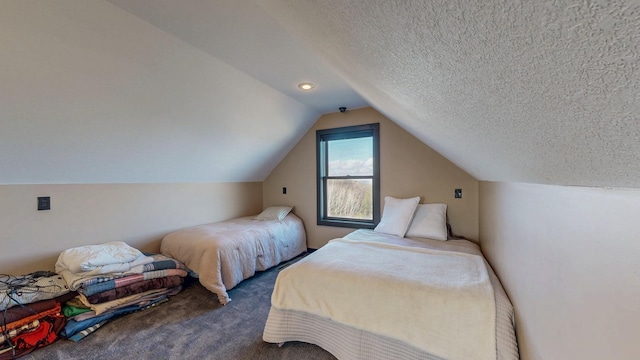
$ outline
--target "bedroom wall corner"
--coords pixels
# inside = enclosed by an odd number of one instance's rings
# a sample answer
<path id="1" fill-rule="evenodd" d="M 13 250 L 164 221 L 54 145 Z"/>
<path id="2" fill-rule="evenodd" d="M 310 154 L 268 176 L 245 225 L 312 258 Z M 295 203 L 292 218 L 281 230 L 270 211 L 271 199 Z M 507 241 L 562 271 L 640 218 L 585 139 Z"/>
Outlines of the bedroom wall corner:
<path id="1" fill-rule="evenodd" d="M 518 340 L 522 359 L 633 359 L 640 353 L 640 345 L 636 342 L 640 320 L 640 236 L 640 221 L 640 189 L 617 189 L 488 182 L 482 181 L 480 185 L 480 242 L 483 252 L 497 273 L 515 308 Z"/>
<path id="2" fill-rule="evenodd" d="M 84 184 L 0 185 L 0 242 L 5 250 L 0 253 L 0 273 L 17 275 L 39 270 L 52 270 L 61 251 L 73 247 L 115 241 L 123 241 L 143 251 L 158 252 L 161 239 L 170 232 L 184 227 L 228 219 L 240 216 L 258 214 L 262 209 L 262 182 L 247 182 L 241 183 L 109 184 Z M 51 200 L 51 211 L 37 211 L 37 196 L 49 196 Z"/>
<path id="3" fill-rule="evenodd" d="M 333 238 L 342 237 L 354 229 L 323 226 L 318 226 L 316 216 L 316 153 L 315 134 L 316 130 L 372 123 L 380 123 L 381 163 L 381 199 L 388 195 L 400 198 L 415 196 L 421 196 L 421 203 L 448 203 L 448 219 L 455 233 L 473 239 L 478 239 L 478 181 L 458 167 L 374 109 L 369 107 L 341 113 L 337 112 L 323 115 L 267 177 L 263 183 L 263 206 L 280 205 L 294 206 L 294 211 L 303 221 L 306 229 L 309 248 L 319 248 Z M 454 199 L 454 188 L 463 188 L 463 199 Z M 282 187 L 287 187 L 287 194 L 282 194 Z"/>

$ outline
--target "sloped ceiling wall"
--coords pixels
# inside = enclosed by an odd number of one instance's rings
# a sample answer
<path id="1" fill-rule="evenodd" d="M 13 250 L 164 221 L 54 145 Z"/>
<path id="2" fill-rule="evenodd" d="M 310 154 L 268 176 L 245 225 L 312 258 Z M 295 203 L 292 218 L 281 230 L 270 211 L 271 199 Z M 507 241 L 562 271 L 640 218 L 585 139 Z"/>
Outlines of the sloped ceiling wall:
<path id="1" fill-rule="evenodd" d="M 106 0 L 111 3 L 232 66 L 283 93 L 323 113 L 336 112 L 341 105 L 353 109 L 368 106 L 365 100 L 360 96 L 298 38 L 295 33 L 290 33 L 280 24 L 252 0 L 235 1 L 223 0 Z M 301 92 L 297 87 L 298 83 L 312 81 L 318 86 L 311 92 Z"/>
<path id="2" fill-rule="evenodd" d="M 283 24 L 302 38 L 345 77 L 349 83 L 377 109 L 430 146 L 480 180 L 591 186 L 640 188 L 640 1 L 549 1 L 456 0 L 424 1 L 260 0 L 263 7 Z"/>
<path id="3" fill-rule="evenodd" d="M 12 0 L 3 2 L 0 19 L 0 184 L 111 183 L 214 182 L 262 181 L 320 116 L 318 111 L 291 98 L 260 81 L 109 3 L 102 1 L 30 1 Z"/>

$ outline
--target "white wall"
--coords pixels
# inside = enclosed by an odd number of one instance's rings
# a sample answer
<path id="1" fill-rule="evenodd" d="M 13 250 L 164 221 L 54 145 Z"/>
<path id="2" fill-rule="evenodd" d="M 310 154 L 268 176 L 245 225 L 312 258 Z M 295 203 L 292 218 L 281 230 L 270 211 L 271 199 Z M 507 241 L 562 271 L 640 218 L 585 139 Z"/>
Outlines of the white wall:
<path id="1" fill-rule="evenodd" d="M 508 183 L 480 182 L 480 238 L 483 251 L 500 277 L 515 307 L 518 337 L 522 359 L 637 359 L 640 353 L 638 338 L 640 329 L 640 190 L 571 187 Z"/>
<path id="2" fill-rule="evenodd" d="M 269 87 L 234 68 L 105 1 L 65 0 L 46 1 L 26 0 L 4 0 L 0 13 L 0 184 L 213 182 L 262 181 L 320 115 L 316 111 Z"/>
<path id="3" fill-rule="evenodd" d="M 249 183 L 177 184 L 125 184 L 37 185 L 0 185 L 0 269 L 0 274 L 22 274 L 38 270 L 53 270 L 55 262 L 60 252 L 71 247 L 115 241 L 123 241 L 143 251 L 158 252 L 161 239 L 168 233 L 183 227 L 224 220 L 238 216 L 257 214 L 262 210 L 262 182 Z M 51 211 L 37 211 L 37 196 L 49 196 L 51 200 Z"/>

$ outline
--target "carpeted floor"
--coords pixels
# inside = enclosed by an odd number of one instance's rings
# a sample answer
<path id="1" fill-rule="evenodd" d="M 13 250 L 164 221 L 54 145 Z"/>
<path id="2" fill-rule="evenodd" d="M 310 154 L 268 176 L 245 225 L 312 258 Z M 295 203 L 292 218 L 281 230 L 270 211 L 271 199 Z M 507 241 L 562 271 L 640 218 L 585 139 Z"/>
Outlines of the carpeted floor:
<path id="1" fill-rule="evenodd" d="M 226 306 L 219 305 L 215 296 L 196 282 L 166 303 L 143 311 L 124 316 L 105 325 L 93 334 L 76 343 L 68 340 L 59 340 L 50 346 L 37 350 L 22 359 L 119 359 L 249 359 L 254 360 L 289 359 L 293 360 L 316 359 L 335 359 L 332 355 L 315 345 L 293 342 L 280 347 L 262 341 L 262 333 L 270 305 L 270 296 L 280 267 L 276 267 L 246 280 L 228 293 L 233 300 Z"/>

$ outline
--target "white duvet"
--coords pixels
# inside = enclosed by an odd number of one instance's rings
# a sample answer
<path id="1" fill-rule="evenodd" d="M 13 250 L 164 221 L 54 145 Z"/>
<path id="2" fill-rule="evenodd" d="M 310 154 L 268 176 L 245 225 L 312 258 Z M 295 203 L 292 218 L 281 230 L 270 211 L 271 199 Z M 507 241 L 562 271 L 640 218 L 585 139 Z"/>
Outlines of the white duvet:
<path id="1" fill-rule="evenodd" d="M 496 317 L 494 295 L 483 257 L 476 255 L 450 251 L 444 251 L 375 242 L 335 239 L 306 258 L 284 270 L 279 274 L 272 297 L 272 306 L 276 309 L 302 311 L 324 317 L 355 328 L 401 340 L 422 350 L 447 359 L 496 359 L 495 321 Z"/>
<path id="2" fill-rule="evenodd" d="M 306 237 L 302 221 L 292 213 L 280 221 L 261 221 L 246 217 L 179 230 L 166 236 L 161 242 L 161 253 L 182 262 L 190 269 L 197 273 L 201 284 L 216 295 L 222 304 L 226 304 L 230 299 L 227 291 L 246 279 L 254 275 L 256 271 L 262 271 L 292 258 L 306 250 Z"/>

